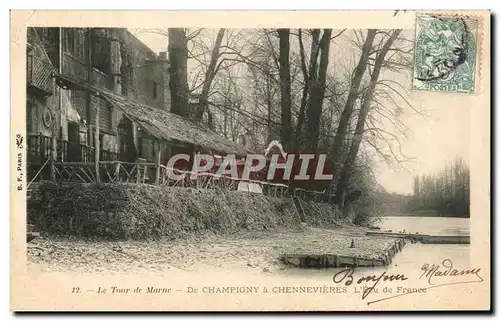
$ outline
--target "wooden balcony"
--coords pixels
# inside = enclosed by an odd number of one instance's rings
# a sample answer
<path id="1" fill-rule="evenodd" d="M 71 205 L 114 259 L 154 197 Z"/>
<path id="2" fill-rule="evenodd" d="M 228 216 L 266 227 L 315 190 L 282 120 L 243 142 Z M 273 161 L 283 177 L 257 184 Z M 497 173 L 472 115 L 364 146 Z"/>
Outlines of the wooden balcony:
<path id="1" fill-rule="evenodd" d="M 74 57 L 70 53 L 65 52 L 63 56 L 63 63 L 62 74 L 69 76 L 75 80 L 83 83 L 102 88 L 111 90 L 113 87 L 112 78 L 110 75 L 106 74 L 95 68 L 92 68 L 91 78 L 89 83 L 88 75 L 89 71 L 88 64 L 81 60 Z"/>
<path id="2" fill-rule="evenodd" d="M 107 89 L 112 90 L 113 88 L 112 80 L 111 76 L 104 73 L 94 68 L 93 67 L 92 74 L 92 85 L 93 85 Z"/>
<path id="3" fill-rule="evenodd" d="M 86 83 L 88 82 L 88 68 L 86 64 L 78 59 L 75 58 L 69 54 L 65 52 L 63 56 L 62 74 L 70 76 L 76 80 Z"/>
<path id="4" fill-rule="evenodd" d="M 49 62 L 37 57 L 31 55 L 27 57 L 27 86 L 34 88 L 40 91 L 46 95 L 52 95 L 54 92 L 53 74 L 55 70 L 54 66 Z"/>
<path id="5" fill-rule="evenodd" d="M 29 133 L 27 139 L 27 163 L 28 179 L 30 180 L 34 178 L 36 174 L 49 159 L 52 158 L 53 152 L 53 145 L 52 138 L 45 135 Z M 57 140 L 56 145 L 56 162 L 80 162 L 92 164 L 95 160 L 95 148 L 78 143 L 60 140 Z M 100 150 L 100 161 L 115 161 L 119 160 L 119 154 L 108 150 Z M 43 179 L 49 179 L 49 171 L 47 166 L 38 178 Z"/>

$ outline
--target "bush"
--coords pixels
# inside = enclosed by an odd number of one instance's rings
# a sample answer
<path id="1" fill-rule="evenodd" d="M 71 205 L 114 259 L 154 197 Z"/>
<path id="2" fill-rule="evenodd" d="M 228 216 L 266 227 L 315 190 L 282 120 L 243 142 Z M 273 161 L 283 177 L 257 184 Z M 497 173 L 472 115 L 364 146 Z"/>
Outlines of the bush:
<path id="1" fill-rule="evenodd" d="M 42 182 L 37 184 L 28 200 L 28 221 L 36 225 L 37 230 L 51 234 L 118 239 L 147 239 L 161 237 L 177 238 L 183 235 L 208 231 L 216 233 L 233 233 L 240 230 L 267 230 L 282 227 L 299 228 L 301 222 L 291 198 L 274 198 L 259 194 L 238 191 L 230 192 L 213 189 L 194 189 L 135 184 L 89 184 L 50 182 Z M 336 223 L 330 207 L 322 204 L 312 204 L 308 223 L 327 226 Z"/>
<path id="2" fill-rule="evenodd" d="M 354 216 L 353 224 L 364 227 L 373 227 L 380 223 L 380 217 L 376 217 L 371 215 L 366 211 L 362 211 L 357 213 L 355 217 Z"/>

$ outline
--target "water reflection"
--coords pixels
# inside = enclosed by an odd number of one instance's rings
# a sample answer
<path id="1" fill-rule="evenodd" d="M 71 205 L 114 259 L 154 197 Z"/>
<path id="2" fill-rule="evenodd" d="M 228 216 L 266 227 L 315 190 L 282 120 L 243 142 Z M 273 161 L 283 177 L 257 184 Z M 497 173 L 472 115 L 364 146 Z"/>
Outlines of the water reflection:
<path id="1" fill-rule="evenodd" d="M 395 232 L 406 230 L 407 233 L 414 233 L 436 235 L 469 235 L 470 229 L 469 225 L 470 219 L 466 218 L 433 217 L 407 217 L 401 216 L 399 217 L 383 217 L 380 226 L 381 230 L 391 230 Z"/>
<path id="2" fill-rule="evenodd" d="M 372 274 L 378 272 L 386 271 L 389 273 L 410 273 L 416 276 L 420 275 L 422 265 L 426 264 L 432 264 L 441 265 L 443 260 L 448 259 L 453 261 L 454 266 L 461 268 L 466 268 L 470 267 L 470 245 L 464 244 L 415 244 L 407 243 L 403 250 L 395 256 L 391 265 L 386 267 L 356 268 L 358 275 Z M 469 219 L 459 218 L 425 217 L 384 217 L 380 225 L 381 230 L 392 230 L 396 232 L 406 229 L 406 232 L 436 235 L 469 235 Z M 280 272 L 281 274 L 291 276 L 295 278 L 319 278 L 324 280 L 331 279 L 332 275 L 341 270 L 333 268 L 329 269 L 308 269 L 290 268 Z"/>

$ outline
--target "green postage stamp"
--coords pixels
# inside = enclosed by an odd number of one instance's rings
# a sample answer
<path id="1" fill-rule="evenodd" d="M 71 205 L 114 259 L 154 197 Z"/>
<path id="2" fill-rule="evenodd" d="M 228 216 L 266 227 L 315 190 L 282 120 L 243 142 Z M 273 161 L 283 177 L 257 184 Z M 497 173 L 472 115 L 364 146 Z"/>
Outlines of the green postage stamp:
<path id="1" fill-rule="evenodd" d="M 475 88 L 478 42 L 478 21 L 466 16 L 442 16 L 430 15 L 417 15 L 416 23 L 414 57 L 413 90 L 440 92 L 475 93 Z"/>

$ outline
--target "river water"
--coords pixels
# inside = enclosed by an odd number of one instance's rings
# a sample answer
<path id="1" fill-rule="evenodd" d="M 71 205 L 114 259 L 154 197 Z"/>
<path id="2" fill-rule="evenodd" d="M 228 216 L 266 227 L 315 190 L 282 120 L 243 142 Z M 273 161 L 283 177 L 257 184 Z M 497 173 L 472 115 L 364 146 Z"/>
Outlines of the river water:
<path id="1" fill-rule="evenodd" d="M 393 216 L 391 217 L 383 217 L 380 226 L 382 231 L 387 230 L 392 230 L 393 232 L 397 232 L 405 230 L 408 233 L 414 233 L 436 235 L 469 235 L 469 218 L 432 217 L 415 217 Z"/>
<path id="2" fill-rule="evenodd" d="M 388 230 L 395 232 L 406 230 L 407 233 L 414 233 L 436 235 L 470 235 L 470 219 L 466 218 L 440 217 L 411 217 L 399 216 L 397 217 L 383 217 L 380 225 L 381 231 Z M 393 261 L 393 265 L 397 265 L 403 267 L 420 263 L 424 261 L 430 263 L 439 264 L 442 260 L 447 258 L 453 261 L 455 265 L 464 266 L 468 266 L 470 254 L 469 251 L 469 245 L 457 244 L 408 244 L 404 247 L 402 252 L 398 253 Z"/>
<path id="3" fill-rule="evenodd" d="M 390 267 L 374 268 L 367 268 L 370 272 L 378 269 L 390 272 L 398 273 L 402 270 L 420 268 L 424 263 L 435 264 L 441 264 L 443 260 L 448 259 L 452 260 L 453 264 L 464 268 L 469 266 L 470 253 L 469 250 L 470 246 L 466 244 L 415 244 L 407 243 L 401 252 L 396 254 Z M 467 235 L 470 233 L 469 218 L 431 217 L 418 217 L 394 216 L 392 217 L 382 217 L 379 225 L 382 231 L 391 230 L 396 233 L 404 230 L 408 233 L 414 233 L 436 235 Z M 306 270 L 302 269 L 289 269 L 285 273 L 298 274 L 331 274 L 331 271 Z"/>
<path id="4" fill-rule="evenodd" d="M 436 277 L 431 280 L 424 276 L 423 269 L 426 264 L 442 265 L 443 260 L 451 260 L 454 268 L 462 270 L 471 267 L 469 245 L 423 244 L 408 244 L 394 258 L 390 266 L 373 268 L 356 268 L 353 272 L 354 282 L 346 283 L 347 277 L 337 282 L 334 277 L 342 274 L 344 269 L 310 269 L 290 268 L 267 271 L 247 266 L 236 268 L 221 268 L 207 265 L 194 271 L 175 268 L 147 274 L 145 269 L 142 278 L 120 274 L 81 273 L 71 274 L 56 272 L 39 275 L 36 283 L 37 288 L 29 289 L 29 283 L 26 287 L 27 298 L 39 288 L 56 288 L 59 296 L 68 295 L 70 286 L 107 287 L 118 286 L 133 289 L 137 287 L 153 286 L 172 289 L 174 295 L 148 296 L 141 301 L 141 295 L 108 295 L 104 301 L 102 296 L 90 291 L 75 297 L 71 300 L 60 300 L 62 309 L 72 309 L 83 306 L 100 307 L 106 311 L 126 307 L 141 307 L 154 310 L 186 310 L 187 305 L 198 311 L 205 309 L 216 310 L 294 310 L 349 311 L 371 309 L 377 310 L 390 309 L 413 310 L 411 309 L 470 308 L 485 305 L 488 301 L 483 299 L 488 289 L 488 283 L 452 284 L 448 285 L 444 283 L 468 280 L 477 281 L 473 276 L 454 278 Z M 381 230 L 387 230 L 439 234 L 465 234 L 469 232 L 469 220 L 460 218 L 410 217 L 384 217 L 380 225 Z M 387 275 L 404 275 L 406 280 L 380 281 L 367 296 L 364 296 L 366 289 L 356 283 L 363 277 L 380 276 Z M 208 294 L 206 289 L 215 289 L 221 287 L 258 288 L 254 293 Z M 327 292 L 292 292 L 296 290 L 315 290 L 328 288 Z M 364 285 L 373 285 L 373 282 L 365 282 Z M 428 291 L 423 293 L 417 291 Z"/>
<path id="5" fill-rule="evenodd" d="M 354 281 L 362 277 L 381 276 L 384 272 L 388 275 L 405 275 L 408 279 L 403 282 L 387 282 L 377 286 L 377 290 L 362 300 L 363 290 L 354 282 L 350 285 L 345 282 L 349 278 L 345 278 L 339 282 L 332 282 L 332 276 L 337 275 L 345 275 L 345 268 L 335 269 L 303 269 L 291 268 L 276 273 L 283 278 L 282 284 L 292 283 L 302 285 L 332 284 L 340 287 L 346 291 L 345 295 L 337 297 L 340 306 L 344 309 L 349 309 L 360 302 L 378 301 L 372 308 L 410 309 L 419 308 L 465 306 L 480 298 L 477 294 L 477 283 L 464 285 L 442 286 L 434 288 L 435 284 L 462 281 L 477 281 L 477 277 L 469 276 L 455 278 L 437 277 L 430 279 L 426 275 L 426 266 L 437 265 L 443 271 L 443 261 L 447 265 L 460 270 L 474 268 L 478 268 L 470 261 L 470 246 L 461 244 L 433 244 L 407 243 L 401 252 L 396 254 L 390 266 L 384 267 L 376 267 L 356 268 L 354 275 Z M 470 233 L 469 219 L 463 218 L 417 217 L 399 217 L 383 217 L 379 225 L 382 231 L 390 230 L 394 232 L 403 231 L 422 234 L 443 235 L 462 235 Z M 420 294 L 404 295 L 405 291 L 418 291 L 428 287 L 429 294 Z M 320 300 L 320 295 L 314 298 Z M 394 299 L 388 298 L 395 295 Z M 475 292 L 468 289 L 475 289 Z"/>

